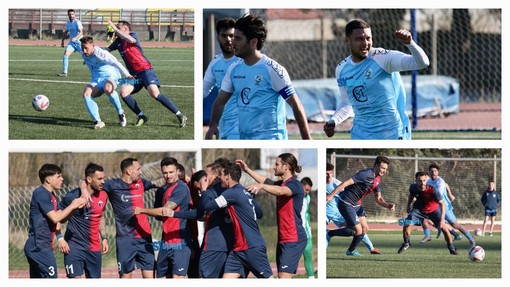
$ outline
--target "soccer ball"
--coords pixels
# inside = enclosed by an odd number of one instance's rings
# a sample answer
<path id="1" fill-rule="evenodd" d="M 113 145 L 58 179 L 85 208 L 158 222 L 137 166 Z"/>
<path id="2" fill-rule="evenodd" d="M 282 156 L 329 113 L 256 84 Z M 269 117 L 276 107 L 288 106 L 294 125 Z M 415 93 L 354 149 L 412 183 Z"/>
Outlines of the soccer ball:
<path id="1" fill-rule="evenodd" d="M 476 246 L 471 248 L 468 254 L 470 260 L 473 261 L 478 262 L 483 261 L 485 257 L 485 253 L 484 249 L 480 246 Z"/>
<path id="2" fill-rule="evenodd" d="M 43 111 L 48 109 L 49 105 L 49 99 L 44 95 L 37 95 L 33 97 L 32 101 L 32 105 L 35 110 L 39 111 Z"/>
<path id="3" fill-rule="evenodd" d="M 475 236 L 481 236 L 482 234 L 482 230 L 479 228 L 477 228 L 474 230 Z"/>

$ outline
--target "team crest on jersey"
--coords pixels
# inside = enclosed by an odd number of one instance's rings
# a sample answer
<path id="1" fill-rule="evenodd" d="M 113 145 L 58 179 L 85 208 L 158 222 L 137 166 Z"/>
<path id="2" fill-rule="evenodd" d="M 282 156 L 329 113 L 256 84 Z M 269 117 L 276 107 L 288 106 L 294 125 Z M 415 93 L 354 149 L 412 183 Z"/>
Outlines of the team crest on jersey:
<path id="1" fill-rule="evenodd" d="M 364 93 L 364 86 L 360 85 L 362 86 L 357 86 L 353 88 L 352 93 L 352 94 L 356 101 L 361 102 L 365 102 L 368 100 L 366 95 Z"/>
<path id="2" fill-rule="evenodd" d="M 240 93 L 242 101 L 245 105 L 251 104 L 250 103 L 249 95 L 251 90 L 250 88 L 245 88 L 243 89 L 242 89 L 241 93 Z"/>
<path id="3" fill-rule="evenodd" d="M 104 203 L 101 199 L 98 203 L 98 205 L 101 209 L 103 207 Z"/>
<path id="4" fill-rule="evenodd" d="M 364 73 L 365 77 L 366 80 L 370 80 L 372 75 L 372 70 L 370 69 L 366 69 Z"/>
<path id="5" fill-rule="evenodd" d="M 139 189 L 140 187 L 141 186 L 137 183 L 138 184 L 135 184 L 136 189 Z"/>
<path id="6" fill-rule="evenodd" d="M 256 75 L 255 78 L 255 85 L 260 85 L 260 84 L 263 79 L 264 78 L 260 75 Z"/>

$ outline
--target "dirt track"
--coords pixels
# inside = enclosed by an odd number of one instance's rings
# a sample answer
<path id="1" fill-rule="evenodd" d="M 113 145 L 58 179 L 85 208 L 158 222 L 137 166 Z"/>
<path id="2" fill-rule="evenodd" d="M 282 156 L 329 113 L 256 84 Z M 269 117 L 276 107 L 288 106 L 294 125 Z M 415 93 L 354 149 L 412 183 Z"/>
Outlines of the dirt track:
<path id="1" fill-rule="evenodd" d="M 61 40 L 37 40 L 15 39 L 9 39 L 9 45 L 21 45 L 44 46 L 56 46 L 61 47 Z M 148 47 L 169 48 L 194 48 L 194 42 L 168 42 L 144 41 L 142 43 L 142 47 Z M 106 44 L 105 41 L 100 41 L 98 42 Z M 67 40 L 65 43 L 67 44 Z M 97 44 L 100 45 L 102 44 Z"/>

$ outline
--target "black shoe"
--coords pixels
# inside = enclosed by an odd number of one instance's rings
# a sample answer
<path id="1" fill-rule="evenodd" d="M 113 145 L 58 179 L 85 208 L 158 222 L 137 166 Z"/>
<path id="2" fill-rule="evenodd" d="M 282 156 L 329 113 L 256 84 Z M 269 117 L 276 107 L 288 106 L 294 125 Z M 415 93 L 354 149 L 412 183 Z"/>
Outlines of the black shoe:
<path id="1" fill-rule="evenodd" d="M 177 115 L 179 122 L 179 127 L 181 128 L 185 126 L 187 121 L 187 117 L 183 114 L 182 113 L 178 115 Z"/>
<path id="2" fill-rule="evenodd" d="M 452 249 L 449 249 L 451 255 L 458 255 L 458 252 L 456 248 Z"/>
<path id="3" fill-rule="evenodd" d="M 410 246 L 410 244 L 408 243 L 402 243 L 402 244 L 397 253 L 400 254 L 407 250 Z"/>
<path id="4" fill-rule="evenodd" d="M 138 127 L 143 125 L 147 123 L 148 122 L 148 118 L 144 115 L 140 115 L 140 117 L 139 115 L 135 124 L 135 126 L 137 126 Z"/>

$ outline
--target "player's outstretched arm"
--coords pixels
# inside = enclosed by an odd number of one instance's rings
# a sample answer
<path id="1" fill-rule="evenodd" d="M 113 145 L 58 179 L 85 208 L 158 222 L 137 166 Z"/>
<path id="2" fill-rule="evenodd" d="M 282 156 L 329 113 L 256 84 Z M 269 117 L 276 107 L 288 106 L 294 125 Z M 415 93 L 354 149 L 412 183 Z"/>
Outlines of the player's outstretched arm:
<path id="1" fill-rule="evenodd" d="M 354 184 L 354 180 L 351 178 L 338 185 L 330 194 L 327 195 L 327 202 L 331 201 L 337 193 L 338 193 L 344 190 L 346 187 L 351 185 Z"/>
<path id="2" fill-rule="evenodd" d="M 123 39 L 131 43 L 131 44 L 135 44 L 137 40 L 128 34 L 118 29 L 116 25 L 110 20 L 112 19 L 107 19 L 107 23 L 114 29 L 116 35 L 122 39 Z"/>
<path id="3" fill-rule="evenodd" d="M 302 139 L 311 139 L 311 136 L 309 130 L 308 122 L 307 118 L 305 114 L 304 108 L 297 94 L 293 94 L 290 98 L 287 99 L 287 103 L 291 106 L 297 123 L 299 128 Z"/>
<path id="4" fill-rule="evenodd" d="M 248 165 L 242 160 L 238 160 L 240 159 L 236 160 L 235 159 L 235 163 L 239 165 L 240 165 L 241 169 L 249 175 L 258 183 L 263 183 L 265 182 L 267 178 L 264 176 L 260 174 L 259 174 L 248 167 Z"/>
<path id="5" fill-rule="evenodd" d="M 52 222 L 56 224 L 59 222 L 64 222 L 71 216 L 75 209 L 82 208 L 86 205 L 86 203 L 85 199 L 81 198 L 75 198 L 71 203 L 71 204 L 64 209 L 55 211 L 53 210 L 49 211 L 46 215 Z"/>
<path id="6" fill-rule="evenodd" d="M 390 202 L 386 202 L 382 196 L 381 196 L 380 192 L 375 192 L 374 195 L 376 203 L 381 206 L 391 210 L 391 211 L 395 211 L 395 204 Z"/>
<path id="7" fill-rule="evenodd" d="M 264 190 L 270 194 L 277 196 L 292 196 L 292 192 L 291 189 L 285 186 L 271 185 L 270 185 L 258 183 L 257 184 L 253 184 L 246 187 L 247 190 L 255 194 L 257 194 L 259 190 Z"/>
<path id="8" fill-rule="evenodd" d="M 211 116 L 209 124 L 209 128 L 206 134 L 205 139 L 213 139 L 213 135 L 217 139 L 219 134 L 218 131 L 218 124 L 223 112 L 225 104 L 226 104 L 232 95 L 232 93 L 228 93 L 222 90 L 221 89 L 218 95 L 218 96 L 214 102 L 211 111 Z"/>

